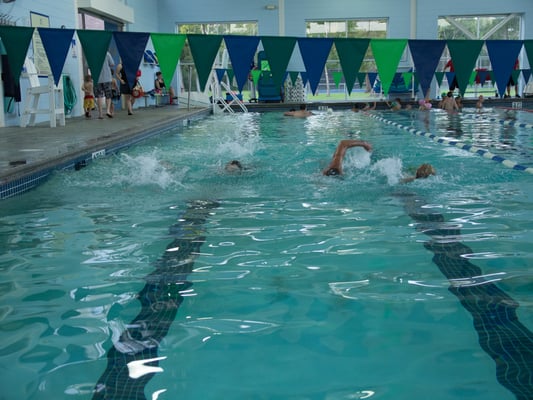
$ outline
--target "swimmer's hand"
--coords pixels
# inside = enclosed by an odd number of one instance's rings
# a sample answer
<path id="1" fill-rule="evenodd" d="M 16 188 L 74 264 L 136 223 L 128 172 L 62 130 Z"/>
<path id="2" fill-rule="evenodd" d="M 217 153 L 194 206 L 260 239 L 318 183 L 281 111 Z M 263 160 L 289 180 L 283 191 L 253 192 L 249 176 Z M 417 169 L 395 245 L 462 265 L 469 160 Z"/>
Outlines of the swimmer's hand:
<path id="1" fill-rule="evenodd" d="M 361 147 L 363 147 L 366 151 L 371 152 L 372 150 L 372 145 L 370 143 L 366 142 L 362 141 L 364 142 L 361 142 Z"/>

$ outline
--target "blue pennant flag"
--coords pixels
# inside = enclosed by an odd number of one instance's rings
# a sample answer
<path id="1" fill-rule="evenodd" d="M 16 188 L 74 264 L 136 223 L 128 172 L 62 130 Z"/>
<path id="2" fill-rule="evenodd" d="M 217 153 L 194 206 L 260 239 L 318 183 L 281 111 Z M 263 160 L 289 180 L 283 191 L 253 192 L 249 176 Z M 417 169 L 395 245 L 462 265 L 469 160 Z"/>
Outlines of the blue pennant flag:
<path id="1" fill-rule="evenodd" d="M 44 49 L 48 59 L 54 79 L 55 85 L 58 85 L 69 49 L 71 45 L 74 33 L 74 29 L 44 28 L 38 28 L 39 35 L 43 44 Z"/>
<path id="2" fill-rule="evenodd" d="M 369 79 L 370 87 L 374 87 L 375 82 L 377 78 L 377 72 L 368 72 L 368 74 L 367 74 Z"/>
<path id="3" fill-rule="evenodd" d="M 241 92 L 248 79 L 256 51 L 260 40 L 259 37 L 253 36 L 247 36 L 225 35 L 224 39 L 232 65 L 239 92 Z"/>
<path id="4" fill-rule="evenodd" d="M 220 83 L 223 79 L 226 72 L 226 69 L 222 68 L 216 68 L 215 71 L 217 78 L 217 79 Z"/>
<path id="5" fill-rule="evenodd" d="M 519 40 L 486 40 L 485 42 L 492 67 L 492 71 L 493 81 L 496 83 L 500 97 L 503 97 L 508 83 L 514 69 L 516 60 L 517 60 L 522 47 L 523 42 Z"/>
<path id="6" fill-rule="evenodd" d="M 136 79 L 139 66 L 144 56 L 144 52 L 150 35 L 149 33 L 135 32 L 113 32 L 113 36 L 122 61 L 122 65 L 130 88 L 133 88 Z"/>
<path id="7" fill-rule="evenodd" d="M 330 38 L 298 38 L 298 44 L 300 51 L 306 70 L 312 94 L 315 94 L 323 72 L 328 57 L 334 40 Z"/>
<path id="8" fill-rule="evenodd" d="M 409 40 L 408 43 L 411 54 L 414 64 L 417 78 L 424 96 L 428 93 L 436 69 L 445 46 L 445 42 L 441 40 Z"/>

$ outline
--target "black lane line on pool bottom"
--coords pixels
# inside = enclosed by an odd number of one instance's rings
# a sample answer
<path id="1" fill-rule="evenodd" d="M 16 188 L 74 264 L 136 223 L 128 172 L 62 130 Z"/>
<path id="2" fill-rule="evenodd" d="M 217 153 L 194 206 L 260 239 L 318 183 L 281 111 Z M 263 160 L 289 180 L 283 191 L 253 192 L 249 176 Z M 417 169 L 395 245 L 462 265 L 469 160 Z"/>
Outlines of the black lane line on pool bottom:
<path id="1" fill-rule="evenodd" d="M 483 278 L 481 269 L 461 255 L 473 253 L 472 249 L 457 241 L 461 233 L 457 226 L 445 224 L 443 214 L 433 213 L 421 207 L 425 204 L 421 198 L 409 194 L 402 196 L 405 208 L 409 216 L 418 223 L 416 229 L 429 236 L 431 240 L 425 242 L 424 247 L 434 253 L 433 261 L 451 284 L 448 290 L 458 298 L 465 309 L 471 314 L 481 347 L 495 361 L 497 380 L 515 395 L 517 400 L 533 400 L 533 333 L 517 319 L 516 310 L 519 304 L 496 285 Z"/>
<path id="2" fill-rule="evenodd" d="M 177 223 L 170 228 L 170 235 L 176 238 L 168 245 L 163 256 L 157 261 L 155 270 L 146 277 L 146 286 L 137 294 L 142 307 L 139 313 L 109 350 L 107 354 L 108 363 L 106 369 L 96 384 L 93 399 L 98 400 L 106 399 L 121 400 L 145 400 L 145 386 L 158 370 L 158 348 L 161 341 L 166 335 L 175 318 L 183 299 L 182 293 L 190 289 L 192 283 L 186 279 L 193 270 L 194 260 L 198 255 L 205 240 L 203 226 L 211 212 L 219 204 L 211 201 L 193 201 Z M 150 372 L 132 376 L 130 369 L 136 364 Z"/>

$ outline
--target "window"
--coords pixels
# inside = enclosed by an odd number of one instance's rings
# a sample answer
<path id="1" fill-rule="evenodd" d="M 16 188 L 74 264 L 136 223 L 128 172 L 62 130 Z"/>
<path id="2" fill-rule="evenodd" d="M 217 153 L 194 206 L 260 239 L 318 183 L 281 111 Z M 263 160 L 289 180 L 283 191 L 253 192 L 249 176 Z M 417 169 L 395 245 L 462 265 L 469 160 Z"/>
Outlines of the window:
<path id="1" fill-rule="evenodd" d="M 324 20 L 306 21 L 306 36 L 320 38 L 383 38 L 387 38 L 388 18 L 380 18 L 378 19 L 359 19 L 337 20 Z M 329 95 L 331 85 L 332 73 L 342 70 L 337 52 L 335 46 L 333 46 L 326 63 L 325 74 L 322 81 L 318 89 L 325 87 Z M 360 69 L 361 72 L 377 71 L 370 46 Z"/>
<path id="2" fill-rule="evenodd" d="M 504 15 L 454 16 L 441 16 L 438 20 L 438 39 L 468 39 L 472 40 L 477 39 L 483 40 L 490 39 L 502 39 L 506 40 L 517 39 L 521 39 L 521 33 L 520 29 L 521 23 L 521 16 L 518 14 L 506 14 Z"/>
<path id="3" fill-rule="evenodd" d="M 441 16 L 438 20 L 438 39 L 454 39 L 477 40 L 518 40 L 522 38 L 521 25 L 522 16 L 518 14 L 503 14 L 501 15 L 456 16 Z M 475 68 L 490 69 L 490 62 L 486 48 L 483 46 Z M 449 58 L 447 50 L 441 60 L 441 69 L 444 66 Z"/>
<path id="4" fill-rule="evenodd" d="M 238 22 L 233 23 L 208 23 L 186 24 L 178 24 L 178 33 L 187 34 L 202 34 L 225 35 L 229 34 L 238 35 L 246 35 L 253 36 L 257 35 L 258 29 L 257 22 Z"/>
<path id="5" fill-rule="evenodd" d="M 353 19 L 347 20 L 321 21 L 306 21 L 306 37 L 324 37 L 359 38 L 386 38 L 388 21 L 385 17 L 384 19 L 368 20 Z"/>

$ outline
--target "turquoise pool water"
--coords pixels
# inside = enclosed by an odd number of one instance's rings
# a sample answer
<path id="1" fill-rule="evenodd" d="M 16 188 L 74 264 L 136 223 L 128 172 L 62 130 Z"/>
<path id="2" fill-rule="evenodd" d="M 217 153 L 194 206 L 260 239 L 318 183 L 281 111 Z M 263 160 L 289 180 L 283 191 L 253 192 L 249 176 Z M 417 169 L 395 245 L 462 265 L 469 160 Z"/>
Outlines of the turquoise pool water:
<path id="1" fill-rule="evenodd" d="M 0 210 L 0 354 L 2 399 L 178 399 L 495 399 L 525 399 L 533 397 L 533 320 L 531 292 L 533 256 L 533 176 L 456 147 L 412 134 L 383 120 L 474 144 L 528 167 L 533 165 L 532 130 L 489 120 L 498 115 L 489 109 L 481 117 L 472 110 L 454 116 L 435 110 L 428 112 L 375 113 L 380 119 L 349 111 L 319 113 L 305 120 L 284 117 L 281 113 L 218 115 L 169 132 L 77 171 L 59 173 L 39 188 L 23 196 L 2 202 Z M 357 147 L 348 151 L 343 179 L 322 176 L 320 170 L 328 163 L 339 139 L 360 138 L 373 143 L 372 155 Z M 399 180 L 423 162 L 430 162 L 439 171 L 436 177 L 400 185 Z M 247 169 L 239 174 L 227 174 L 222 166 L 231 159 L 239 159 Z M 517 113 L 517 120 L 531 125 L 528 113 Z"/>

